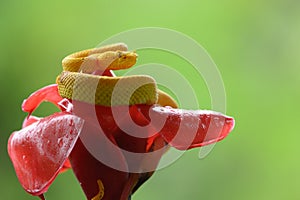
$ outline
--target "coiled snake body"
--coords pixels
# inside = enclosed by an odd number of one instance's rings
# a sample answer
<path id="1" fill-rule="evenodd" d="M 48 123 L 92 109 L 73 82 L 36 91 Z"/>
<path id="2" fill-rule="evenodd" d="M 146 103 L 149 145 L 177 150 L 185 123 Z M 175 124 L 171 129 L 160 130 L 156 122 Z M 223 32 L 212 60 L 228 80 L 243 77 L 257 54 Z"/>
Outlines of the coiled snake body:
<path id="1" fill-rule="evenodd" d="M 167 94 L 157 88 L 155 80 L 151 77 L 146 75 L 137 75 L 116 77 L 111 70 L 127 69 L 131 67 L 136 63 L 137 53 L 128 51 L 127 45 L 123 43 L 114 44 L 85 50 L 74 53 L 64 58 L 62 62 L 63 71 L 57 78 L 58 90 L 61 96 L 65 98 L 76 100 L 98 105 L 107 106 L 129 105 L 140 104 L 148 104 L 146 105 L 159 104 L 165 106 L 178 107 L 176 102 Z"/>

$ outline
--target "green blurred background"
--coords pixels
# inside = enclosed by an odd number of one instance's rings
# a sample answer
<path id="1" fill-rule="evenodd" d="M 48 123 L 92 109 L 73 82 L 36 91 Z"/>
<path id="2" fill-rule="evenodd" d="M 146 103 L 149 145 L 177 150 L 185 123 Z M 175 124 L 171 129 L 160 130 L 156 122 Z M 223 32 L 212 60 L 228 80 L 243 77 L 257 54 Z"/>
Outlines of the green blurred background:
<path id="1" fill-rule="evenodd" d="M 24 192 L 17 180 L 6 150 L 7 140 L 11 132 L 20 128 L 23 119 L 26 115 L 20 109 L 22 101 L 33 91 L 43 86 L 54 82 L 55 78 L 61 71 L 60 62 L 64 56 L 75 51 L 92 47 L 111 36 L 120 32 L 135 28 L 152 26 L 173 29 L 192 37 L 206 49 L 218 66 L 225 85 L 227 97 L 227 114 L 236 117 L 236 127 L 230 136 L 216 145 L 212 152 L 202 160 L 198 159 L 199 148 L 188 152 L 171 166 L 157 172 L 132 198 L 136 200 L 156 199 L 161 200 L 202 199 L 209 200 L 226 199 L 231 200 L 300 199 L 299 116 L 300 94 L 299 90 L 300 76 L 300 1 L 295 0 L 213 1 L 182 0 L 176 1 L 145 1 L 141 0 L 113 1 L 106 0 L 98 1 L 34 1 L 1 0 L 0 5 L 0 62 L 1 113 L 0 128 L 1 132 L 0 147 L 0 199 L 37 199 Z M 70 170 L 57 178 L 45 196 L 49 199 L 84 199 L 84 195 Z M 203 93 L 199 95 L 200 108 L 209 108 L 210 102 L 209 96 L 204 86 Z M 46 104 L 36 113 L 43 115 L 49 114 L 54 108 Z M 179 63 L 166 58 L 167 64 L 176 67 Z M 147 57 L 146 52 L 141 52 L 140 61 Z M 197 86 L 197 80 L 191 79 L 192 83 Z M 157 62 L 154 56 L 150 62 Z"/>

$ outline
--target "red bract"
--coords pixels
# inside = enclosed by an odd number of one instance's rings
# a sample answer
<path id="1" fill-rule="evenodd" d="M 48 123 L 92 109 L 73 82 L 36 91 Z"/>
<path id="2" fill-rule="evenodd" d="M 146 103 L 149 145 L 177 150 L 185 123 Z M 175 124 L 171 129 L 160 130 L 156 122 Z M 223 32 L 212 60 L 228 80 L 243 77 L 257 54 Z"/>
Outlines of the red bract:
<path id="1" fill-rule="evenodd" d="M 10 136 L 8 143 L 8 151 L 19 180 L 25 190 L 31 194 L 42 197 L 57 175 L 68 168 L 72 168 L 85 193 L 87 199 L 96 200 L 127 200 L 138 187 L 151 176 L 164 152 L 168 149 L 168 145 L 184 150 L 214 143 L 225 138 L 234 126 L 233 118 L 211 111 L 194 111 L 162 107 L 158 105 L 104 106 L 97 105 L 61 98 L 57 90 L 57 85 L 54 84 L 38 90 L 25 100 L 21 108 L 30 114 L 23 123 L 23 129 L 15 132 Z M 42 101 L 50 101 L 60 108 L 62 111 L 41 119 L 30 115 Z"/>
<path id="2" fill-rule="evenodd" d="M 63 165 L 70 154 L 76 142 L 83 125 L 83 120 L 78 117 L 63 112 L 61 113 L 57 113 L 36 122 L 26 127 L 19 131 L 13 133 L 10 138 L 9 141 L 8 151 L 14 165 L 17 175 L 23 186 L 30 193 L 34 195 L 39 195 L 46 190 L 54 179 L 58 172 L 62 169 Z"/>

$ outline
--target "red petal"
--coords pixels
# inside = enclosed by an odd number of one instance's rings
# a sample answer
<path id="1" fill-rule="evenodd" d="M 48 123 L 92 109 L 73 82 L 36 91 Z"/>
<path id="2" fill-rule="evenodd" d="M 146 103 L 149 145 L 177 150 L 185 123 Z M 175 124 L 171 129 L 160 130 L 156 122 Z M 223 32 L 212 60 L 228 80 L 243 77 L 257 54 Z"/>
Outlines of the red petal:
<path id="1" fill-rule="evenodd" d="M 29 115 L 31 116 L 26 117 L 24 121 L 23 120 L 22 128 L 26 127 L 40 120 L 41 118 L 33 116 Z"/>
<path id="2" fill-rule="evenodd" d="M 126 162 L 119 148 L 113 138 L 106 138 L 106 136 L 98 127 L 87 122 L 84 126 L 82 133 L 75 146 L 69 158 L 71 162 L 72 168 L 84 191 L 87 199 L 91 199 L 99 194 L 104 192 L 103 200 L 107 200 L 120 199 L 123 190 L 128 179 L 127 166 Z M 103 163 L 103 159 L 111 161 L 112 166 L 124 169 L 125 172 L 123 172 L 108 166 Z M 104 186 L 104 191 L 101 191 L 98 181 Z"/>
<path id="3" fill-rule="evenodd" d="M 124 150 L 136 153 L 146 153 L 148 148 L 146 147 L 152 145 L 154 139 L 152 136 L 156 134 L 154 128 L 150 126 L 147 126 L 150 122 L 143 114 L 140 110 L 144 108 L 149 110 L 150 106 L 142 105 L 134 105 L 132 106 L 115 107 L 111 109 L 118 109 L 117 111 L 115 110 L 112 116 L 117 123 L 119 130 L 114 133 L 114 136 L 118 145 Z M 101 120 L 99 122 L 102 127 Z M 149 140 L 151 140 L 151 144 L 149 144 Z"/>
<path id="4" fill-rule="evenodd" d="M 76 144 L 70 156 L 70 160 L 72 164 L 72 168 L 82 187 L 88 199 L 95 197 L 99 192 L 99 188 L 97 183 L 100 179 L 104 186 L 104 194 L 103 199 L 128 199 L 132 189 L 140 177 L 136 176 L 129 175 L 125 172 L 121 172 L 119 168 L 127 168 L 133 171 L 141 171 L 149 169 L 155 169 L 164 151 L 163 150 L 153 155 L 135 154 L 138 153 L 144 153 L 162 148 L 166 145 L 160 135 L 157 135 L 154 128 L 150 126 L 146 127 L 149 121 L 140 110 L 149 110 L 150 106 L 139 105 L 135 106 L 118 106 L 114 107 L 98 106 L 76 101 L 72 101 L 74 106 L 73 110 L 76 114 L 85 119 L 87 123 L 85 125 L 80 138 Z M 104 165 L 109 163 L 96 154 L 104 156 L 107 160 L 112 160 L 115 164 L 107 166 Z M 161 142 L 153 143 L 158 136 Z M 139 186 L 144 182 L 141 180 Z M 152 137 L 145 137 L 154 134 Z M 145 138 L 138 138 L 139 135 Z M 144 181 L 148 178 L 143 177 Z"/>
<path id="5" fill-rule="evenodd" d="M 150 111 L 151 123 L 157 128 L 164 139 L 172 146 L 178 149 L 183 150 L 206 145 L 214 143 L 225 138 L 228 134 L 234 127 L 234 118 L 215 112 L 211 111 L 199 110 L 194 111 L 192 110 L 174 109 L 170 107 L 165 107 L 155 106 Z"/>
<path id="6" fill-rule="evenodd" d="M 63 98 L 59 95 L 57 87 L 57 84 L 53 84 L 44 87 L 31 94 L 27 99 L 23 101 L 22 108 L 23 111 L 31 114 L 39 105 L 41 103 L 44 101 L 48 101 L 53 103 L 54 104 L 58 107 L 60 108 L 62 107 L 58 104 Z"/>
<path id="7" fill-rule="evenodd" d="M 66 171 L 71 168 L 71 164 L 69 160 L 70 159 L 67 159 L 60 170 L 59 173 L 62 173 Z"/>
<path id="8" fill-rule="evenodd" d="M 74 146 L 81 131 L 84 122 L 81 118 L 65 113 L 56 113 L 20 130 L 13 133 L 10 137 L 8 143 L 8 152 L 13 164 L 19 180 L 26 191 L 34 195 L 40 195 L 46 191 L 62 167 Z"/>

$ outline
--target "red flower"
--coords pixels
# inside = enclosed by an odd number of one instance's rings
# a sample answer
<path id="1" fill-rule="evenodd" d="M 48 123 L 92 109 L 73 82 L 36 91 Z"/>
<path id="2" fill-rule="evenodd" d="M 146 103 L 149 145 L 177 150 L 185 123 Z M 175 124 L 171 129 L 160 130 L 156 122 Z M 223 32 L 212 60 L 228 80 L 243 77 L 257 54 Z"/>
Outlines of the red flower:
<path id="1" fill-rule="evenodd" d="M 82 102 L 78 100 L 62 98 L 58 90 L 57 83 L 45 87 L 35 92 L 23 102 L 22 110 L 29 113 L 23 124 L 23 128 L 10 136 L 8 143 L 8 152 L 14 166 L 18 179 L 25 190 L 29 193 L 44 199 L 43 195 L 48 189 L 58 174 L 68 169 L 72 168 L 87 198 L 93 200 L 127 200 L 154 172 L 160 159 L 169 146 L 182 150 L 198 147 L 214 143 L 225 138 L 234 126 L 234 119 L 214 111 L 188 110 L 183 110 L 157 104 L 138 104 L 127 106 L 105 106 Z M 44 118 L 37 118 L 30 114 L 44 101 L 49 101 L 59 107 L 61 111 Z"/>
<path id="2" fill-rule="evenodd" d="M 80 102 L 72 103 L 66 99 L 61 98 L 58 93 L 56 85 L 51 85 L 34 92 L 23 104 L 22 109 L 31 114 L 42 101 L 51 101 L 63 111 L 41 119 L 29 115 L 23 125 L 23 129 L 15 132 L 10 136 L 8 144 L 8 151 L 15 168 L 18 177 L 25 190 L 33 195 L 42 195 L 48 188 L 58 174 L 71 166 L 83 189 L 88 199 L 102 199 L 123 199 L 127 199 L 151 173 L 129 173 L 125 171 L 136 171 L 140 168 L 150 169 L 156 166 L 162 153 L 148 158 L 133 161 L 126 158 L 118 148 L 113 148 L 107 143 L 110 142 L 122 149 L 137 153 L 144 153 L 167 148 L 167 144 L 182 150 L 214 143 L 226 137 L 234 125 L 234 119 L 218 113 L 207 111 L 190 111 L 157 106 L 135 105 L 129 107 L 129 113 L 135 123 L 142 125 L 151 124 L 148 128 L 149 137 L 143 138 L 137 138 L 129 135 L 119 129 L 113 117 L 112 107 L 98 106 Z M 81 138 L 89 138 L 101 146 L 104 154 L 113 160 L 115 166 L 124 170 L 120 171 L 107 166 L 95 158 L 84 145 Z M 88 117 L 88 111 L 95 109 L 97 116 L 97 120 Z M 127 108 L 122 106 L 114 108 L 125 116 Z M 161 121 L 165 122 L 162 129 L 157 131 L 155 126 L 159 127 Z M 125 118 L 122 123 L 126 124 L 129 118 Z M 129 162 L 141 165 L 132 166 Z M 148 163 L 151 167 L 143 166 Z M 151 123 L 149 115 L 153 117 Z M 209 126 L 211 130 L 207 136 Z M 132 132 L 137 131 L 132 128 Z"/>

